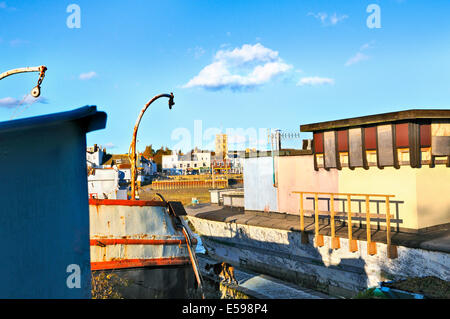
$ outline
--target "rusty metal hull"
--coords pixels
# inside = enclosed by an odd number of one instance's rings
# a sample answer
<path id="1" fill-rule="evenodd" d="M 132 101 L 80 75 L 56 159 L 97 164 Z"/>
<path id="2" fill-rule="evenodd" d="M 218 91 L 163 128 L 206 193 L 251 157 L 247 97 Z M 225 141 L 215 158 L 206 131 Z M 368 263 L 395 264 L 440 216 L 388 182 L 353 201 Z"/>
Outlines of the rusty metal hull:
<path id="1" fill-rule="evenodd" d="M 101 270 L 92 271 L 94 276 L 100 272 L 112 273 L 116 275 L 127 283 L 123 286 L 117 286 L 116 288 L 121 297 L 127 299 L 158 299 L 156 298 L 171 299 L 175 298 L 179 299 L 190 298 L 195 294 L 196 281 L 191 265 L 182 265 L 180 266 L 171 266 L 132 268 Z"/>
<path id="2" fill-rule="evenodd" d="M 89 202 L 90 212 L 90 235 L 91 269 L 95 272 L 102 271 L 113 272 L 130 282 L 122 294 L 126 298 L 175 298 L 187 296 L 188 290 L 194 287 L 195 280 L 189 257 L 186 240 L 182 232 L 175 227 L 174 221 L 168 213 L 164 202 L 160 201 L 101 200 L 92 198 Z"/>

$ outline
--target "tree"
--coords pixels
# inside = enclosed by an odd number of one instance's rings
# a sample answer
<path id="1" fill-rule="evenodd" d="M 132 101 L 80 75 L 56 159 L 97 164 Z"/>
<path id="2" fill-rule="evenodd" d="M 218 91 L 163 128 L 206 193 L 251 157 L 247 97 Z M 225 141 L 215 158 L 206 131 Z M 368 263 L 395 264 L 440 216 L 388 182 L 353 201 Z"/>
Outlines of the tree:
<path id="1" fill-rule="evenodd" d="M 146 158 L 150 158 L 154 156 L 155 154 L 155 152 L 153 148 L 152 149 L 152 144 L 147 146 L 146 145 L 145 151 L 144 149 L 143 156 Z"/>
<path id="2" fill-rule="evenodd" d="M 172 153 L 172 151 L 167 147 L 164 148 L 162 145 L 161 148 L 157 150 L 153 157 L 154 162 L 157 164 L 158 171 L 161 171 L 162 169 L 162 156 L 165 155 L 171 155 Z"/>

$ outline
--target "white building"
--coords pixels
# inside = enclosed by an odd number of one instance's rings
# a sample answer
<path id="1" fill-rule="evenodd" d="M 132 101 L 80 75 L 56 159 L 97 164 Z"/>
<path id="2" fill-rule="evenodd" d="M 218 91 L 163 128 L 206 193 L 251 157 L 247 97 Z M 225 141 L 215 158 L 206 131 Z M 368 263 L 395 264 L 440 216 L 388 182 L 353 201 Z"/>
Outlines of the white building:
<path id="1" fill-rule="evenodd" d="M 101 167 L 106 149 L 102 150 L 101 146 L 96 145 L 95 143 L 93 147 L 87 147 L 86 154 L 87 166 L 90 167 Z"/>
<path id="2" fill-rule="evenodd" d="M 89 197 L 93 198 L 104 199 L 127 199 L 127 188 L 123 186 L 120 186 L 120 171 L 115 167 L 113 168 L 91 168 L 88 174 L 88 187 Z"/>
<path id="3" fill-rule="evenodd" d="M 240 151 L 242 152 L 228 152 L 226 159 L 230 164 L 231 168 L 230 169 L 230 173 L 238 174 L 242 174 L 243 172 L 245 153 L 245 152 Z"/>
<path id="4" fill-rule="evenodd" d="M 86 153 L 86 157 L 88 172 L 88 186 L 89 196 L 101 199 L 127 199 L 127 186 L 131 179 L 131 166 L 128 154 L 107 154 L 105 150 L 95 144 L 93 147 L 88 147 Z M 137 159 L 137 173 L 136 180 L 141 183 L 150 182 L 153 176 L 157 171 L 157 167 L 156 163 L 140 155 Z"/>
<path id="5" fill-rule="evenodd" d="M 183 172 L 197 170 L 197 171 L 206 170 L 210 170 L 211 164 L 211 152 L 207 151 L 198 151 L 192 154 L 182 155 L 175 154 L 169 155 L 164 155 L 162 158 L 162 168 L 163 172 L 172 171 L 178 170 Z"/>

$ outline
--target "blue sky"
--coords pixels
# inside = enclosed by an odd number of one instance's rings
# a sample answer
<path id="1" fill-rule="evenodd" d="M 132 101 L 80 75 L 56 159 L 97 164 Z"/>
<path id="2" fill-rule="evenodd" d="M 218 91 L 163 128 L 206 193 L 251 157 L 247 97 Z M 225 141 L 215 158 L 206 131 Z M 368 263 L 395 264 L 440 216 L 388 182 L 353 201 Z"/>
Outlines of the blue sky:
<path id="1" fill-rule="evenodd" d="M 180 145 L 175 132 L 191 132 L 192 147 L 196 145 L 194 138 L 194 120 L 201 120 L 203 133 L 209 128 L 256 129 L 279 128 L 287 132 L 298 132 L 301 124 L 416 108 L 450 108 L 450 2 L 400 0 L 368 1 L 82 1 L 16 1 L 0 0 L 0 72 L 18 67 L 44 65 L 49 68 L 42 86 L 42 98 L 34 103 L 15 106 L 34 86 L 38 77 L 36 73 L 16 75 L 0 81 L 0 120 L 33 116 L 69 110 L 86 105 L 94 105 L 108 114 L 107 129 L 88 134 L 88 144 L 106 145 L 111 153 L 127 153 L 138 112 L 156 94 L 174 92 L 176 106 L 169 112 L 166 100 L 159 100 L 152 105 L 142 120 L 138 136 L 140 150 L 147 145 L 176 147 Z M 73 3 L 81 8 L 81 28 L 68 28 L 66 7 Z M 371 13 L 365 12 L 369 4 L 376 4 L 380 7 L 381 28 L 368 28 L 366 21 Z M 265 149 L 263 134 L 259 134 L 260 148 Z M 210 145 L 207 140 L 201 138 L 202 146 Z"/>

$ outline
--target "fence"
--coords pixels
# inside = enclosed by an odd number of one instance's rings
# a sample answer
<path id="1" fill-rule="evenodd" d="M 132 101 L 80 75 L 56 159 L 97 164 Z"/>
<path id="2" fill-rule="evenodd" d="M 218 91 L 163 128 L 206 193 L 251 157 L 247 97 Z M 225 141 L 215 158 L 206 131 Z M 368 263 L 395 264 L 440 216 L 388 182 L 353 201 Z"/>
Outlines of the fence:
<path id="1" fill-rule="evenodd" d="M 366 223 L 367 249 L 369 255 L 376 255 L 376 243 L 371 240 L 371 226 L 372 219 L 376 219 L 378 223 L 380 219 L 384 219 L 386 223 L 386 235 L 388 258 L 397 258 L 397 253 L 396 246 L 391 244 L 391 221 L 394 217 L 390 212 L 390 199 L 396 195 L 368 194 L 336 193 L 313 192 L 293 191 L 300 196 L 300 229 L 302 233 L 302 243 L 308 242 L 305 233 L 305 225 L 304 216 L 314 216 L 315 243 L 316 247 L 322 247 L 324 244 L 323 236 L 319 232 L 319 216 L 326 216 L 330 218 L 331 240 L 332 249 L 340 249 L 340 244 L 339 237 L 336 236 L 336 232 L 335 221 L 336 217 L 346 219 L 348 226 L 349 251 L 354 252 L 358 250 L 357 243 L 352 237 L 353 231 L 352 232 L 353 223 L 352 218 L 364 218 Z M 385 214 L 371 214 L 370 209 L 370 203 L 375 202 L 379 205 L 380 200 L 370 200 L 371 197 L 379 197 L 383 198 L 386 206 Z M 365 204 L 365 213 L 360 212 L 356 213 L 352 213 L 352 197 L 363 197 Z M 304 210 L 304 194 L 314 194 L 314 210 Z M 329 200 L 328 211 L 319 211 L 319 195 L 325 195 L 329 196 Z M 335 201 L 343 201 L 347 201 L 347 211 L 345 211 L 345 205 L 343 205 L 343 211 L 336 211 Z M 353 198 L 353 202 L 363 200 Z M 347 199 L 338 198 L 335 196 L 343 196 Z"/>
<path id="2" fill-rule="evenodd" d="M 191 181 L 193 180 L 185 181 L 178 181 L 169 180 L 165 181 L 152 181 L 152 189 L 157 190 L 183 189 L 194 188 L 224 188 L 228 187 L 228 180 L 203 180 Z"/>

